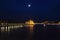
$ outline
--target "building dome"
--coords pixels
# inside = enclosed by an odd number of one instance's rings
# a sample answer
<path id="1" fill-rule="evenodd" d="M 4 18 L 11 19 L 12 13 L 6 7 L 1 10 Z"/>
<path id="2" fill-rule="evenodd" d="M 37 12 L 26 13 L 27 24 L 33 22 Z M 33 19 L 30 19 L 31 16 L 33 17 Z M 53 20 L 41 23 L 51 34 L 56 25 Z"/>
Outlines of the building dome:
<path id="1" fill-rule="evenodd" d="M 30 20 L 25 22 L 26 26 L 30 28 L 30 29 L 34 29 L 33 28 L 35 24 L 33 20 Z"/>

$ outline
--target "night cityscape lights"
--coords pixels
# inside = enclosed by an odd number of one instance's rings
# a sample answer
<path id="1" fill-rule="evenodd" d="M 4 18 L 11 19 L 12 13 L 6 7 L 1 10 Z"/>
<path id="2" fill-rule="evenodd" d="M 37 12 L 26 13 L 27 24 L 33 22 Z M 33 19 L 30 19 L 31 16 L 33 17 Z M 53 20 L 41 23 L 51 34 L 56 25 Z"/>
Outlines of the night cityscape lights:
<path id="1" fill-rule="evenodd" d="M 45 22 L 39 23 L 36 22 L 36 24 L 33 20 L 29 20 L 24 23 L 7 23 L 1 22 L 0 25 L 1 27 L 0 28 L 3 33 L 4 29 L 6 31 L 10 31 L 10 29 L 19 28 L 20 27 L 21 28 L 25 26 L 29 28 L 29 29 L 33 31 L 33 27 L 37 24 L 41 24 L 45 27 L 47 25 L 60 25 L 60 22 L 54 23 Z"/>

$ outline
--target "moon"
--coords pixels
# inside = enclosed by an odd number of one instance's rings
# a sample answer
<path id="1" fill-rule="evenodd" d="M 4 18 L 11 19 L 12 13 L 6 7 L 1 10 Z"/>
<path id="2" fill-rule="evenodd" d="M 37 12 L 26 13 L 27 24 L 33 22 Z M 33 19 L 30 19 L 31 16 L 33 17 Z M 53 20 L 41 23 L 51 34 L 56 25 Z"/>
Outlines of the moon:
<path id="1" fill-rule="evenodd" d="M 28 4 L 28 7 L 31 7 L 31 4 Z"/>

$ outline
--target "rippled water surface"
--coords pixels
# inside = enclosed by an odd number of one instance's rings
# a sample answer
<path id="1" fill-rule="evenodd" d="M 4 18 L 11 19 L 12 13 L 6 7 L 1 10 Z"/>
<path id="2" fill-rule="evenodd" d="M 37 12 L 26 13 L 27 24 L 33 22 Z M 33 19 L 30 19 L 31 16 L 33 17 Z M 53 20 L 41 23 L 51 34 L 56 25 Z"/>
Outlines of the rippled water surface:
<path id="1" fill-rule="evenodd" d="M 44 27 L 43 25 L 35 25 L 32 33 L 31 31 L 30 33 L 29 29 L 28 29 L 25 27 L 21 28 L 13 29 L 9 32 L 1 32 L 0 30 L 0 40 L 60 40 L 60 25 L 48 25 Z"/>

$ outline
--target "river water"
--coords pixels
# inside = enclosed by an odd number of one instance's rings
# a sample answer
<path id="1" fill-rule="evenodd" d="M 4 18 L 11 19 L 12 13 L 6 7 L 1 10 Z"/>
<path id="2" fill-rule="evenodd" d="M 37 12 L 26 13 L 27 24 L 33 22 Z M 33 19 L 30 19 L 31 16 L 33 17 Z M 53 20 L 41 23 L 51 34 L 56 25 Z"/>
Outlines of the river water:
<path id="1" fill-rule="evenodd" d="M 46 25 L 45 27 L 42 25 L 35 25 L 33 31 L 34 32 L 30 32 L 30 30 L 25 27 L 21 28 L 13 29 L 9 32 L 0 32 L 0 40 L 60 40 L 60 25 Z"/>

